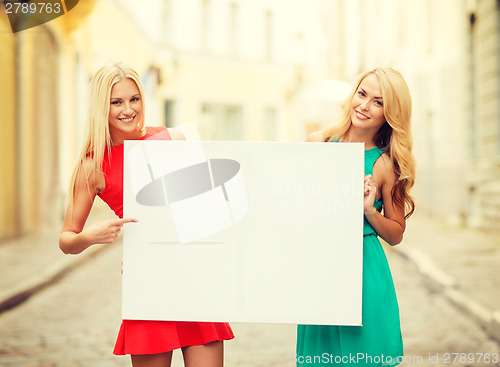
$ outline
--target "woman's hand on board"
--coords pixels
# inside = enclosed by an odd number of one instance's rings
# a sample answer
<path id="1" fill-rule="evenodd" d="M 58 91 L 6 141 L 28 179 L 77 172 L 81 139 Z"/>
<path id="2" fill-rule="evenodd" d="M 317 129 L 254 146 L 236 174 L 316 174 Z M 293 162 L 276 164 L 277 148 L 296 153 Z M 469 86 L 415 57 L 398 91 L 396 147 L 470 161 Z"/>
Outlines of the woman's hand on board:
<path id="1" fill-rule="evenodd" d="M 122 219 L 117 219 L 101 221 L 94 223 L 83 230 L 81 234 L 84 239 L 89 243 L 94 244 L 109 244 L 113 243 L 121 232 L 123 225 L 127 223 L 137 222 L 137 220 L 132 218 L 124 218 Z"/>
<path id="2" fill-rule="evenodd" d="M 377 192 L 377 185 L 373 180 L 373 176 L 371 175 L 366 175 L 364 181 L 364 212 L 375 210 L 374 205 L 375 199 Z"/>
<path id="3" fill-rule="evenodd" d="M 83 229 L 73 228 L 65 228 L 61 233 L 59 240 L 59 245 L 62 251 L 66 254 L 79 254 L 89 247 L 96 244 L 110 244 L 114 242 L 120 233 L 124 224 L 133 222 L 137 222 L 137 220 L 132 218 L 125 218 L 123 219 L 117 219 L 101 221 L 95 223 Z"/>

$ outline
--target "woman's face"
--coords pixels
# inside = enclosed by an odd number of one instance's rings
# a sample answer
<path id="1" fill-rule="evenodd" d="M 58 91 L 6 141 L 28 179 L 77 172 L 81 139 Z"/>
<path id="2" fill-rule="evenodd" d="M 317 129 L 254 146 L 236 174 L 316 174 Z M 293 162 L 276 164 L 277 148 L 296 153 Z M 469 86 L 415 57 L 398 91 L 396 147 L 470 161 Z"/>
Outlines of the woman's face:
<path id="1" fill-rule="evenodd" d="M 115 84 L 112 88 L 111 92 L 109 118 L 109 123 L 110 133 L 113 141 L 120 141 L 126 138 L 134 138 L 137 133 L 137 126 L 142 119 L 143 109 L 141 95 L 136 83 L 131 79 L 125 78 Z"/>
<path id="2" fill-rule="evenodd" d="M 385 122 L 382 94 L 378 80 L 375 74 L 369 74 L 362 80 L 351 101 L 351 117 L 352 123 L 356 128 L 377 131 Z"/>

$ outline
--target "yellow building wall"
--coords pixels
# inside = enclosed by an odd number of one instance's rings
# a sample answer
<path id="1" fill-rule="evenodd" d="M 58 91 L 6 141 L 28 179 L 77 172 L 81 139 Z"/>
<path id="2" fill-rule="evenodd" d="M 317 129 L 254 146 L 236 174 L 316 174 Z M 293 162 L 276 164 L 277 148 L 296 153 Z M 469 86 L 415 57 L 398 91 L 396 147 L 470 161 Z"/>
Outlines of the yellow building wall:
<path id="1" fill-rule="evenodd" d="M 17 166 L 16 155 L 16 113 L 15 108 L 16 102 L 15 69 L 15 38 L 11 30 L 6 14 L 2 9 L 3 5 L 0 5 L 0 82 L 1 86 L 0 91 L 0 109 L 2 112 L 2 134 L 3 138 L 0 144 L 0 170 L 1 174 L 0 185 L 0 240 L 6 238 L 16 235 L 18 230 L 17 219 L 17 205 L 16 198 L 18 197 L 16 177 Z"/>

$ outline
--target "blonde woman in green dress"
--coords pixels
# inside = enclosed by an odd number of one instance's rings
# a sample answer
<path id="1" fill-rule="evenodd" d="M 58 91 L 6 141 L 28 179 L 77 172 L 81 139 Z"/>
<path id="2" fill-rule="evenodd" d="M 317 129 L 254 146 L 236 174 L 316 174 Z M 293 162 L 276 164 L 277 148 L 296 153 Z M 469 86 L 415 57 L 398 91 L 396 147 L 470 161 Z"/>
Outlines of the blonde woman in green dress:
<path id="1" fill-rule="evenodd" d="M 378 236 L 393 247 L 402 241 L 406 220 L 414 213 L 415 203 L 409 192 L 414 184 L 415 168 L 410 127 L 411 109 L 411 97 L 407 85 L 399 72 L 390 68 L 378 68 L 360 76 L 344 106 L 343 119 L 339 125 L 309 135 L 306 141 L 319 142 L 365 142 L 365 152 L 363 263 L 363 297 L 362 326 L 299 325 L 297 331 L 297 366 L 397 366 L 403 359 L 403 345 L 400 326 L 399 309 L 390 269 Z"/>

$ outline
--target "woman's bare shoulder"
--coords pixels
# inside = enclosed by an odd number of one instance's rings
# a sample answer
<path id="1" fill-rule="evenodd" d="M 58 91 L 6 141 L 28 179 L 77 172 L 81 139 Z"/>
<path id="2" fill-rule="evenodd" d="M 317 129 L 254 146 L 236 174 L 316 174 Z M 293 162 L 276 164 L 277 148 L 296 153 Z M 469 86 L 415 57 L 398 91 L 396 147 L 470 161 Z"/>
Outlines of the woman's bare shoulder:
<path id="1" fill-rule="evenodd" d="M 81 169 L 79 172 L 80 174 L 84 174 L 85 176 L 89 176 L 90 173 L 94 170 L 95 170 L 95 165 L 93 157 L 89 156 L 86 156 L 84 160 L 82 161 L 81 165 Z"/>
<path id="2" fill-rule="evenodd" d="M 389 154 L 387 153 L 383 153 L 373 166 L 374 174 L 382 179 L 382 181 L 387 181 L 393 184 L 397 178 L 395 173 L 394 164 Z"/>
<path id="3" fill-rule="evenodd" d="M 103 192 L 105 184 L 104 174 L 95 167 L 94 159 L 90 156 L 87 156 L 82 162 L 81 166 L 77 173 L 76 182 L 77 186 L 89 188 L 93 188 L 97 193 Z"/>
<path id="4" fill-rule="evenodd" d="M 169 128 L 168 130 L 172 140 L 186 140 L 186 138 L 182 131 L 176 128 Z"/>
<path id="5" fill-rule="evenodd" d="M 307 136 L 306 141 L 307 142 L 323 142 L 323 131 L 317 131 L 312 133 L 311 133 Z"/>

